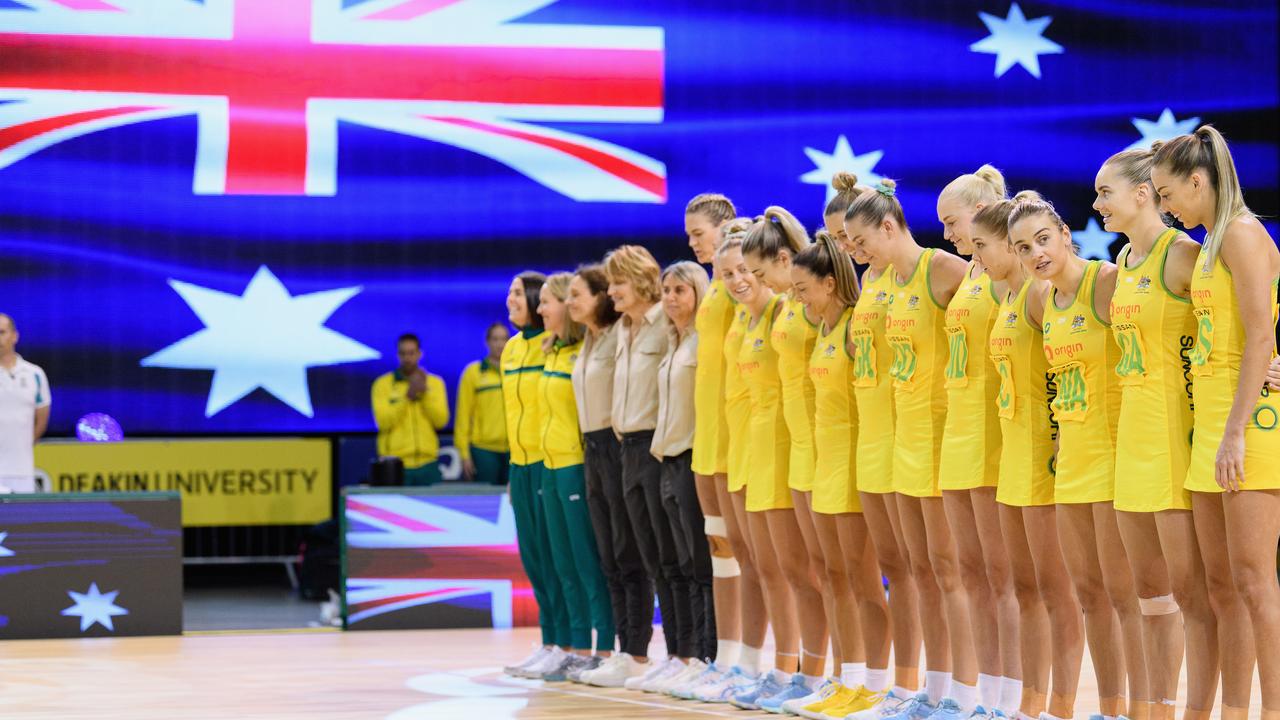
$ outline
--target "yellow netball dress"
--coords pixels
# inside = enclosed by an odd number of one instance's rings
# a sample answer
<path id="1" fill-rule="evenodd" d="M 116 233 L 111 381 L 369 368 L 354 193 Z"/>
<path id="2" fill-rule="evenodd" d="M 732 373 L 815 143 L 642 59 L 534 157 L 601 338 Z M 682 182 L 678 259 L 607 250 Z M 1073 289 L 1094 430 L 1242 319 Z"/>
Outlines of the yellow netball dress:
<path id="1" fill-rule="evenodd" d="M 1225 425 L 1237 388 L 1245 334 L 1229 269 L 1217 257 L 1211 266 L 1206 267 L 1206 255 L 1202 249 L 1193 273 L 1191 293 L 1196 321 L 1196 343 L 1191 355 L 1194 403 L 1194 427 L 1192 456 L 1184 489 L 1197 492 L 1222 492 L 1215 480 L 1216 455 L 1225 431 Z M 1245 428 L 1244 490 L 1280 490 L 1280 406 L 1276 393 L 1263 386 Z M 1273 283 L 1272 318 L 1276 318 L 1277 309 Z"/>
<path id="2" fill-rule="evenodd" d="M 863 275 L 863 288 L 855 307 L 848 331 L 854 350 L 853 384 L 858 415 L 861 419 L 856 448 L 857 491 L 878 494 L 892 493 L 895 416 L 892 387 L 888 373 L 891 356 L 885 337 L 885 318 L 891 294 L 894 271 L 889 265 L 876 279 L 870 279 L 870 269 Z"/>
<path id="3" fill-rule="evenodd" d="M 972 278 L 976 263 L 970 263 L 964 278 L 945 312 L 945 328 L 948 344 L 948 360 L 944 374 L 947 397 L 947 415 L 942 444 L 938 486 L 943 490 L 967 490 L 980 487 L 996 487 L 998 479 L 1001 435 L 999 419 L 994 409 L 1000 379 L 983 356 L 1000 301 L 996 298 L 992 280 L 983 272 Z"/>
<path id="4" fill-rule="evenodd" d="M 781 381 L 778 372 L 778 357 L 768 340 L 774 323 L 775 312 L 781 302 L 781 296 L 773 296 L 753 328 L 749 326 L 743 336 L 738 358 L 738 369 L 750 395 L 745 451 L 747 462 L 746 510 L 751 512 L 792 508 L 793 504 L 788 485 L 789 437 L 782 408 Z"/>
<path id="5" fill-rule="evenodd" d="M 1052 403 L 1053 412 L 1060 429 L 1060 437 L 1054 501 L 1058 504 L 1109 502 L 1114 499 L 1115 438 L 1119 416 L 1120 386 L 1114 369 L 1119 362 L 1119 348 L 1110 338 L 1110 327 L 1097 316 L 1093 306 L 1097 278 L 1102 265 L 1101 261 L 1091 261 L 1087 265 L 1075 297 L 1066 308 L 1059 308 L 1056 290 L 1050 293 L 1044 313 L 1044 350 L 1056 388 L 1056 396 Z"/>
<path id="6" fill-rule="evenodd" d="M 727 441 L 727 463 L 726 468 L 729 492 L 737 492 L 746 487 L 749 462 L 746 451 L 748 424 L 750 413 L 750 400 L 749 393 L 738 369 L 738 355 L 750 317 L 749 312 L 738 303 L 734 308 L 734 317 L 725 333 L 722 349 L 725 366 L 723 413 L 726 419 Z"/>
<path id="7" fill-rule="evenodd" d="M 945 372 L 948 359 L 946 334 L 944 330 L 945 308 L 934 300 L 930 288 L 930 262 L 937 250 L 928 249 L 923 252 L 906 280 L 900 283 L 895 277 L 886 318 L 886 340 L 893 355 L 888 373 L 893 380 L 896 415 L 896 439 L 893 458 L 893 492 L 914 497 L 939 497 L 939 458 L 947 408 Z"/>
<path id="8" fill-rule="evenodd" d="M 1131 247 L 1127 245 L 1117 258 L 1118 272 L 1117 285 L 1110 307 L 1113 338 L 1119 348 L 1120 360 L 1115 369 L 1123 392 L 1117 434 L 1116 476 L 1114 506 L 1118 510 L 1133 512 L 1153 512 L 1172 509 L 1190 509 L 1190 496 L 1183 488 L 1191 453 L 1192 406 L 1190 353 L 1194 343 L 1195 322 L 1190 301 L 1176 296 L 1165 286 L 1164 273 L 1168 252 L 1180 233 L 1171 227 L 1158 238 L 1147 257 L 1134 268 L 1127 267 Z"/>
<path id="9" fill-rule="evenodd" d="M 769 339 L 778 357 L 783 411 L 791 441 L 789 459 L 789 488 L 807 493 L 813 488 L 815 463 L 814 444 L 814 385 L 808 374 L 808 363 L 816 341 L 817 328 L 806 319 L 803 303 L 787 296 L 783 301 L 779 317 L 775 320 Z"/>
<path id="10" fill-rule="evenodd" d="M 813 352 L 809 362 L 808 373 L 815 388 L 815 473 L 812 494 L 812 510 L 824 514 L 836 514 L 862 511 L 855 478 L 854 451 L 857 443 L 858 421 L 857 408 L 853 393 L 853 361 L 848 352 L 847 337 L 854 310 L 850 308 L 845 311 L 832 329 L 822 328 L 817 336 Z"/>
<path id="11" fill-rule="evenodd" d="M 727 472 L 728 432 L 724 409 L 725 383 L 725 359 L 722 343 L 734 316 L 734 304 L 722 281 L 718 279 L 711 283 L 698 308 L 695 320 L 695 327 L 699 338 L 694 392 L 695 428 L 692 452 L 692 468 L 695 473 L 707 476 Z"/>
<path id="12" fill-rule="evenodd" d="M 1034 284 L 1027 280 L 1012 299 L 1007 298 L 1001 303 L 990 335 L 988 351 L 999 385 L 993 409 L 1000 422 L 1002 435 L 996 502 L 1017 507 L 1052 505 L 1055 497 L 1054 446 L 1057 430 L 1050 411 L 1051 385 L 1041 325 L 1033 323 L 1027 310 L 1027 299 Z"/>

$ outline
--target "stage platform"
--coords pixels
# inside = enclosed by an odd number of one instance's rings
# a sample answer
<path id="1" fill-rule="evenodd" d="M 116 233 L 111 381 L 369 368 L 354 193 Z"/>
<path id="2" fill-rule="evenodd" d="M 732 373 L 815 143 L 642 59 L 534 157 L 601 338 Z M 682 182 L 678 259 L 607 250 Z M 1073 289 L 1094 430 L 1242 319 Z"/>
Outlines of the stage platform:
<path id="1" fill-rule="evenodd" d="M 608 720 L 778 717 L 736 710 L 730 706 L 680 702 L 633 692 L 503 678 L 499 666 L 527 653 L 538 632 L 533 629 L 501 630 L 347 632 L 319 630 L 250 634 L 189 634 L 179 637 L 19 641 L 0 643 L 0 718 L 7 720 L 405 720 Z M 1093 704 L 1097 688 L 1086 656 L 1079 691 L 1081 718 Z M 1260 716 L 1257 683 L 1254 679 L 1254 717 Z"/>

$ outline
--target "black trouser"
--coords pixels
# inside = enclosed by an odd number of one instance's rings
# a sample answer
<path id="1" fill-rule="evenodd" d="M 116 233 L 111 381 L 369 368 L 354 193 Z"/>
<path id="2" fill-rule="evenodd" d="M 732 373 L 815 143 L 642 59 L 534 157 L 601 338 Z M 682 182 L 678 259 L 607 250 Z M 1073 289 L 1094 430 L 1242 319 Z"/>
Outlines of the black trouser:
<path id="1" fill-rule="evenodd" d="M 661 489 L 661 463 L 650 453 L 653 431 L 624 434 L 622 442 L 623 491 L 627 510 L 645 568 L 654 580 L 661 614 L 668 656 L 693 656 L 696 644 L 692 626 L 692 612 L 688 600 L 688 579 L 681 570 L 673 533 L 673 518 L 669 516 L 663 504 Z"/>
<path id="2" fill-rule="evenodd" d="M 687 579 L 688 602 L 692 615 L 692 632 L 682 634 L 681 641 L 688 635 L 691 648 L 680 647 L 680 656 L 713 659 L 716 653 L 716 629 L 712 582 L 712 570 L 710 549 L 705 532 L 704 517 L 699 501 L 691 465 L 691 450 L 677 456 L 663 458 L 661 472 L 661 488 L 664 507 L 673 524 L 673 534 L 682 575 Z"/>
<path id="3" fill-rule="evenodd" d="M 611 428 L 585 433 L 585 454 L 584 465 L 588 507 L 609 595 L 621 651 L 636 656 L 646 657 L 653 631 L 652 626 L 654 595 L 653 584 L 640 555 L 627 510 L 623 491 L 621 445 Z"/>

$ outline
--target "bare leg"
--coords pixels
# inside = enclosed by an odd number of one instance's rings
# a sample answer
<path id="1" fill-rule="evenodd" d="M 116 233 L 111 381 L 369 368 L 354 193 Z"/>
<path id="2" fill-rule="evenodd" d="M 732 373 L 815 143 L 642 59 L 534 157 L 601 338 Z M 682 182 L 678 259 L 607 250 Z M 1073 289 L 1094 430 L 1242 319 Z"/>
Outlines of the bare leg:
<path id="1" fill-rule="evenodd" d="M 1049 618 L 1052 643 L 1052 681 L 1048 712 L 1059 718 L 1069 718 L 1073 716 L 1084 646 L 1080 607 L 1074 591 L 1061 544 L 1057 513 L 1060 505 L 1022 508 L 1028 542 L 1035 565 L 1037 581 Z"/>
<path id="2" fill-rule="evenodd" d="M 979 488 L 969 492 L 982 546 L 982 553 L 986 566 L 986 577 L 991 588 L 997 620 L 998 645 L 1001 662 L 999 671 L 992 674 L 1018 680 L 1022 679 L 1021 647 L 1019 626 L 1020 612 L 1017 597 L 1014 591 L 1012 573 L 1008 551 L 1004 539 L 999 506 L 995 501 L 996 492 L 995 488 Z M 1025 535 L 1020 541 L 1025 547 Z"/>
<path id="3" fill-rule="evenodd" d="M 998 677 L 1003 674 L 995 598 L 988 580 L 981 536 L 975 515 L 971 492 L 967 490 L 943 491 L 943 506 L 950 531 L 955 543 L 960 578 L 968 610 L 968 616 L 964 625 L 968 626 L 973 637 L 977 671 Z M 953 632 L 953 654 L 956 644 Z"/>
<path id="4" fill-rule="evenodd" d="M 1123 645 L 1122 661 L 1127 682 L 1129 707 L 1149 708 L 1152 700 L 1142 639 L 1142 623 L 1132 574 L 1117 524 L 1115 511 L 1111 503 L 1093 503 L 1095 537 L 1104 588 L 1118 619 Z M 1116 712 L 1125 713 L 1125 706 L 1121 703 Z M 1108 705 L 1103 704 L 1103 712 L 1107 715 Z M 1121 694 L 1117 700 L 1123 703 L 1125 695 Z"/>
<path id="5" fill-rule="evenodd" d="M 906 553 L 894 528 L 896 521 L 896 505 L 891 494 L 860 493 L 864 518 L 869 530 L 880 568 L 889 581 L 888 608 L 892 621 L 895 685 L 913 691 L 919 688 L 919 662 L 922 631 L 919 618 L 919 601 Z"/>
<path id="6" fill-rule="evenodd" d="M 824 675 L 826 667 L 827 625 L 823 596 L 807 558 L 807 549 L 803 533 L 793 510 L 776 510 L 763 513 L 767 519 L 769 531 L 780 569 L 795 603 L 795 610 L 802 642 L 801 649 L 814 648 L 822 654 L 811 651 L 802 653 L 800 660 L 800 671 L 805 675 L 816 677 Z"/>
<path id="7" fill-rule="evenodd" d="M 1277 583 L 1276 568 L 1276 549 L 1280 534 L 1280 491 L 1243 491 L 1235 493 L 1227 493 L 1223 500 L 1226 522 L 1229 557 L 1237 591 L 1248 610 L 1251 621 L 1261 685 L 1263 714 L 1280 713 L 1280 587 Z"/>
<path id="8" fill-rule="evenodd" d="M 778 539 L 772 536 L 773 531 L 768 516 L 774 513 L 784 513 L 793 518 L 791 510 L 772 510 L 747 513 L 747 523 L 768 612 L 772 622 L 775 645 L 775 668 L 789 674 L 797 671 L 800 639 L 793 594 L 779 563 L 779 553 L 775 548 Z"/>
<path id="9" fill-rule="evenodd" d="M 1224 709 L 1245 709 L 1249 707 L 1255 659 L 1253 633 L 1247 608 L 1237 590 L 1230 563 L 1223 497 L 1221 494 L 1192 492 L 1192 499 L 1194 523 L 1204 567 L 1210 603 L 1218 620 L 1218 635 L 1222 682 L 1222 704 Z"/>
<path id="10" fill-rule="evenodd" d="M 853 513 L 836 516 L 836 525 L 846 569 L 858 605 L 860 620 L 859 624 L 864 646 L 863 654 L 869 669 L 887 669 L 890 654 L 891 626 L 881 573 L 876 558 L 868 527 L 862 514 Z"/>
<path id="11" fill-rule="evenodd" d="M 824 611 L 822 640 L 819 646 L 811 647 L 804 629 L 805 619 L 801 619 L 803 642 L 801 653 L 802 672 L 810 674 L 803 669 L 817 665 L 819 669 L 817 675 L 822 675 L 825 668 L 829 633 L 837 670 L 843 653 L 839 640 L 834 631 L 834 590 L 828 583 L 824 553 L 815 528 L 814 514 L 812 510 L 811 493 L 792 490 L 794 515 L 804 543 L 804 548 L 807 555 L 808 573 L 820 596 Z M 801 556 L 795 556 L 791 563 L 798 563 Z M 796 568 L 791 575 L 798 575 L 800 568 Z M 797 602 L 801 598 L 797 590 Z"/>
<path id="12" fill-rule="evenodd" d="M 750 540 L 750 530 L 745 509 L 745 491 L 729 493 L 731 512 L 727 512 L 725 516 L 730 542 L 740 566 L 739 587 L 742 640 L 744 647 L 758 650 L 763 647 L 770 620 L 767 606 L 764 600 L 762 586 Z M 753 671 L 759 668 L 748 668 Z"/>
<path id="13" fill-rule="evenodd" d="M 947 619 L 948 638 L 950 646 L 953 681 L 975 687 L 977 683 L 978 666 L 975 648 L 969 598 L 961 578 L 960 565 L 956 542 L 950 530 L 942 498 L 920 498 L 919 502 L 927 535 L 929 560 L 942 595 Z"/>
<path id="14" fill-rule="evenodd" d="M 718 640 L 741 641 L 739 578 L 717 576 L 713 573 L 712 587 L 716 622 L 716 636 Z M 704 516 L 708 518 L 720 518 L 727 523 L 724 516 L 732 513 L 727 487 L 727 478 L 723 475 L 713 476 L 695 475 L 697 493 Z M 723 560 L 733 558 L 732 546 L 727 537 L 707 535 L 712 557 Z"/>
<path id="15" fill-rule="evenodd" d="M 1188 511 L 1171 510 L 1155 514 L 1155 520 L 1164 559 L 1170 579 L 1172 592 L 1180 608 L 1184 620 L 1187 675 L 1187 710 L 1191 713 L 1207 713 L 1212 710 L 1218 687 L 1219 659 L 1218 620 L 1210 603 L 1207 581 L 1195 530 L 1193 514 Z M 1178 670 L 1175 668 L 1175 691 Z"/>
<path id="16" fill-rule="evenodd" d="M 848 573 L 849 568 L 837 525 L 838 520 L 848 516 L 815 513 L 813 517 L 816 533 L 822 546 L 825 560 L 826 585 L 830 590 L 834 613 L 829 617 L 833 647 L 843 648 L 835 652 L 835 674 L 839 674 L 841 663 L 865 662 L 864 641 L 857 601 L 852 586 L 852 579 Z"/>
<path id="17" fill-rule="evenodd" d="M 1148 686 L 1152 703 L 1151 714 L 1152 720 L 1164 720 L 1172 716 L 1172 706 L 1161 703 L 1163 699 L 1176 699 L 1178 682 L 1184 651 L 1184 632 L 1179 608 L 1159 599 L 1173 596 L 1172 588 L 1156 524 L 1157 513 L 1115 512 L 1138 598 L 1147 605 L 1141 617 L 1143 646 L 1147 660 Z"/>
<path id="18" fill-rule="evenodd" d="M 901 530 L 906 545 L 912 573 L 920 599 L 920 612 L 925 650 L 925 666 L 928 671 L 952 672 L 952 651 L 948 624 L 949 618 L 943 596 L 943 589 L 939 587 L 938 577 L 930 557 L 929 536 L 922 499 L 895 493 Z M 939 516 L 946 522 L 939 505 Z M 956 571 L 956 584 L 958 589 L 958 571 Z M 973 671 L 976 682 L 976 662 Z M 968 622 L 966 611 L 964 622 Z"/>
<path id="19" fill-rule="evenodd" d="M 1011 569 L 1013 590 L 1015 594 L 1019 613 L 1018 621 L 1023 692 L 1019 711 L 1035 719 L 1047 709 L 1052 645 L 1048 613 L 1037 582 L 1035 562 L 1028 541 L 1023 509 L 1019 507 L 999 505 L 999 515 Z"/>

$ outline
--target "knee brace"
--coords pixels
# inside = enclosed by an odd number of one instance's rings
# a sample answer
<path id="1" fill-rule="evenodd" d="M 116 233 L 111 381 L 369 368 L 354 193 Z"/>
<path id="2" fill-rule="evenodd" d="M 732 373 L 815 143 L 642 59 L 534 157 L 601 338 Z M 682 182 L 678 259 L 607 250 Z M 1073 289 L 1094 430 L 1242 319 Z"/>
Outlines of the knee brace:
<path id="1" fill-rule="evenodd" d="M 704 521 L 704 533 L 708 536 L 711 554 L 712 574 L 714 578 L 732 578 L 740 575 L 740 566 L 734 557 L 727 536 L 727 526 L 723 518 L 718 516 L 705 516 Z"/>
<path id="2" fill-rule="evenodd" d="M 1140 611 L 1143 616 L 1157 616 L 1177 613 L 1180 609 L 1173 595 L 1166 595 L 1152 598 L 1139 598 Z"/>

